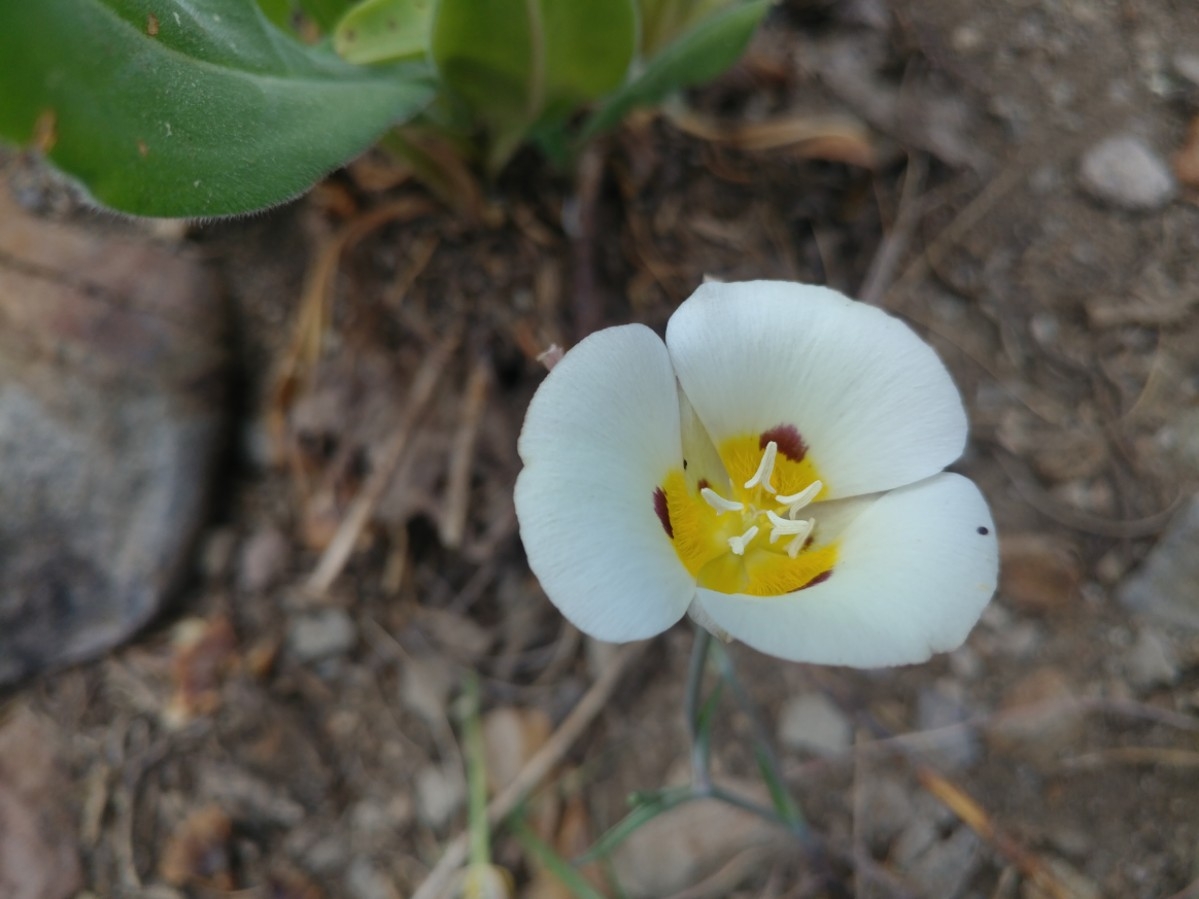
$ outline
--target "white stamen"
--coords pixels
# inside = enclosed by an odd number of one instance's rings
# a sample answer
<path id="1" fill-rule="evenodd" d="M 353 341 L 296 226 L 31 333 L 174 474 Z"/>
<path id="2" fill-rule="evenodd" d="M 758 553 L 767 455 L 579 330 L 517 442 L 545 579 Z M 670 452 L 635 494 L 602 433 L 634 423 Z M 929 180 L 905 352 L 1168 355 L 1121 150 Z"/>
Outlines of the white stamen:
<path id="1" fill-rule="evenodd" d="M 759 532 L 759 527 L 755 525 L 749 528 L 745 533 L 738 537 L 732 537 L 728 538 L 728 543 L 732 552 L 736 555 L 740 556 L 744 554 L 747 545 L 756 537 Z"/>
<path id="2" fill-rule="evenodd" d="M 756 472 L 744 485 L 745 489 L 750 489 L 761 484 L 768 493 L 775 494 L 776 490 L 770 483 L 778 448 L 776 441 L 769 441 L 765 448 L 762 459 Z"/>
<path id="3" fill-rule="evenodd" d="M 811 503 L 824 487 L 820 480 L 815 480 L 804 489 L 794 494 L 776 496 L 776 501 L 788 506 L 788 515 L 793 518 L 796 513 Z"/>
<path id="4" fill-rule="evenodd" d="M 803 548 L 815 526 L 815 519 L 809 519 L 803 523 L 807 526 L 805 530 L 797 534 L 786 547 L 789 557 L 794 559 Z"/>
<path id="5" fill-rule="evenodd" d="M 782 536 L 798 536 L 806 538 L 814 526 L 814 519 L 802 520 L 785 519 L 773 512 L 764 512 L 772 526 L 769 542 L 773 544 Z"/>
<path id="6" fill-rule="evenodd" d="M 736 512 L 744 510 L 744 504 L 724 498 L 708 487 L 703 487 L 700 492 L 702 498 L 715 510 L 719 513 L 730 512 Z"/>

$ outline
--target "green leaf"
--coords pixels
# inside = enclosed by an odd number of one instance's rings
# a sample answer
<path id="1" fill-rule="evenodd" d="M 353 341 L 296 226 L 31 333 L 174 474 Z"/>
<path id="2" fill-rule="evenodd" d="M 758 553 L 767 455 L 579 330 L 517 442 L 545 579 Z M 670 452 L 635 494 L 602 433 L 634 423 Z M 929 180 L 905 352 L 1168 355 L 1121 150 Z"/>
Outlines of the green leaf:
<path id="1" fill-rule="evenodd" d="M 633 0 L 439 0 L 434 16 L 430 44 L 432 58 L 444 84 L 463 99 L 486 125 L 491 145 L 488 154 L 489 166 L 494 172 L 504 163 L 517 145 L 539 121 L 568 115 L 578 106 L 614 89 L 623 80 L 636 49 L 637 19 Z"/>
<path id="2" fill-rule="evenodd" d="M 636 51 L 637 39 L 637 11 L 633 0 L 541 0 L 545 47 L 545 104 L 551 115 L 569 113 L 573 108 L 602 96 L 619 87 L 625 77 Z"/>
<path id="3" fill-rule="evenodd" d="M 257 0 L 258 4 L 264 15 L 275 27 L 285 31 L 289 30 L 291 19 L 295 10 L 292 0 Z"/>
<path id="4" fill-rule="evenodd" d="M 736 0 L 639 0 L 641 28 L 641 52 L 644 57 L 651 57 L 686 30 L 698 22 L 716 13 L 719 9 L 733 5 Z"/>
<path id="5" fill-rule="evenodd" d="M 297 0 L 299 7 L 319 28 L 324 33 L 330 32 L 341 18 L 353 4 L 352 0 Z"/>
<path id="6" fill-rule="evenodd" d="M 434 0 L 365 0 L 349 10 L 336 25 L 333 34 L 333 47 L 341 57 L 352 63 L 363 64 L 395 61 L 419 58 L 426 53 Z"/>
<path id="7" fill-rule="evenodd" d="M 491 145 L 487 153 L 490 170 L 497 171 L 512 153 L 540 110 L 541 70 L 544 64 L 543 46 L 539 38 L 540 28 L 538 0 L 439 0 L 434 13 L 430 38 L 431 57 L 443 84 L 465 102 L 486 127 Z"/>
<path id="8" fill-rule="evenodd" d="M 326 51 L 305 47 L 272 26 L 252 0 L 45 0 L 0 4 L 0 138 L 25 143 L 35 140 L 57 166 L 82 181 L 99 202 L 133 214 L 188 217 L 236 214 L 279 203 L 301 192 L 329 170 L 362 151 L 391 124 L 412 117 L 431 99 L 433 89 L 424 71 L 414 67 L 372 70 L 351 66 Z"/>
<path id="9" fill-rule="evenodd" d="M 770 5 L 771 0 L 753 0 L 725 10 L 701 22 L 649 61 L 641 73 L 612 96 L 589 118 L 578 137 L 578 142 L 583 143 L 612 128 L 635 106 L 655 104 L 674 91 L 712 79 L 734 63 L 744 50 L 758 24 Z"/>

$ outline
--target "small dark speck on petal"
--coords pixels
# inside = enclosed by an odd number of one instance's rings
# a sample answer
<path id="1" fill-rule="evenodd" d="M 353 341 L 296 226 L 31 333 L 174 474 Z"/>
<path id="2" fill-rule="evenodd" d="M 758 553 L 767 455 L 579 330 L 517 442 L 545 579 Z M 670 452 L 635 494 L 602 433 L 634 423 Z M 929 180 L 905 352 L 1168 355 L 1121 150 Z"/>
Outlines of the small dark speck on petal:
<path id="1" fill-rule="evenodd" d="M 990 533 L 989 529 L 985 526 L 979 526 L 977 529 L 977 533 L 980 535 L 987 535 Z"/>
<path id="2" fill-rule="evenodd" d="M 669 514 L 667 499 L 663 489 L 658 486 L 653 495 L 654 510 L 662 525 L 668 537 L 673 539 L 673 529 Z"/>

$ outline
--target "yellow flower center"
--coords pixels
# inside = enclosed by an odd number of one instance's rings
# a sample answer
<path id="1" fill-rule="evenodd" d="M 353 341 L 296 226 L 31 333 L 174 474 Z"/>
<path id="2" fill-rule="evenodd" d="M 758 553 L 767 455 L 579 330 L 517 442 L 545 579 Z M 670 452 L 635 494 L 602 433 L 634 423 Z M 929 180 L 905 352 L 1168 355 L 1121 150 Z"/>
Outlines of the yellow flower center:
<path id="1" fill-rule="evenodd" d="M 782 426 L 763 433 L 731 438 L 717 449 L 729 481 L 721 489 L 702 478 L 689 478 L 683 469 L 671 470 L 655 495 L 655 508 L 683 565 L 697 580 L 699 586 L 719 592 L 758 595 L 781 595 L 818 583 L 831 575 L 838 551 L 834 542 L 815 545 L 816 520 L 810 516 L 809 504 L 827 492 L 798 434 L 793 427 Z"/>

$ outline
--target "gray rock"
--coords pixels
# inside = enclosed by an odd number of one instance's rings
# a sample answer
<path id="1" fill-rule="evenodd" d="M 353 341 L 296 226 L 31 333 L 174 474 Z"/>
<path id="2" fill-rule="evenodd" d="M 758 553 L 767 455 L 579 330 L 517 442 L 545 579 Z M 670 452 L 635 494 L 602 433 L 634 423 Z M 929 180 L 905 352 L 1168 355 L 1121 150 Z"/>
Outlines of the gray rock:
<path id="1" fill-rule="evenodd" d="M 1083 157 L 1080 169 L 1081 182 L 1084 189 L 1100 200 L 1127 211 L 1150 211 L 1165 207 L 1177 194 L 1177 185 L 1168 166 L 1141 138 L 1128 134 L 1110 137 L 1091 148 Z"/>
<path id="2" fill-rule="evenodd" d="M 109 226 L 87 228 L 39 220 L 16 205 L 0 184 L 0 402 L 0 685 L 97 655 L 119 643 L 151 619 L 186 572 L 200 529 L 224 431 L 226 353 L 223 310 L 206 270 L 197 259 Z"/>
<path id="3" fill-rule="evenodd" d="M 1199 493 L 1187 501 L 1171 521 L 1162 537 L 1141 566 L 1117 590 L 1117 598 L 1128 608 L 1162 621 L 1199 631 L 1199 551 Z"/>
<path id="4" fill-rule="evenodd" d="M 1160 686 L 1169 686 L 1178 682 L 1181 672 L 1179 661 L 1170 643 L 1157 631 L 1147 628 L 1141 632 L 1124 659 L 1125 670 L 1129 681 L 1134 688 L 1145 690 Z"/>
<path id="5" fill-rule="evenodd" d="M 807 751 L 826 756 L 835 756 L 847 752 L 852 744 L 852 725 L 842 712 L 822 694 L 813 693 L 794 697 L 787 702 L 780 713 L 779 728 L 779 741 L 790 749 Z"/>
<path id="6" fill-rule="evenodd" d="M 339 609 L 325 609 L 295 619 L 292 623 L 287 638 L 288 650 L 301 662 L 310 662 L 347 653 L 354 647 L 358 637 L 356 625 L 347 613 Z"/>

